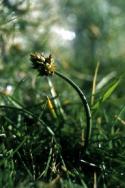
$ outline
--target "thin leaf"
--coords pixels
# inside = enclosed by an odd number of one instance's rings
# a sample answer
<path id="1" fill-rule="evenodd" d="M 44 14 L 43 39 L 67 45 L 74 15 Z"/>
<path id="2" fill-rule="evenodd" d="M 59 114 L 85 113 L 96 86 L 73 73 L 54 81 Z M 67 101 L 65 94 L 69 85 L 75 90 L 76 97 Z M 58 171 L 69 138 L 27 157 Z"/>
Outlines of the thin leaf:
<path id="1" fill-rule="evenodd" d="M 111 85 L 111 88 L 110 86 L 106 92 L 105 92 L 103 96 L 102 101 L 103 102 L 108 99 L 117 87 L 119 85 L 120 81 L 120 79 L 118 80 Z"/>
<path id="2" fill-rule="evenodd" d="M 92 109 L 98 109 L 102 103 L 104 103 L 112 94 L 119 84 L 121 80 L 119 79 L 117 80 L 110 85 L 110 86 L 103 95 L 102 97 L 101 95 L 101 97 L 96 103 L 93 107 Z"/>

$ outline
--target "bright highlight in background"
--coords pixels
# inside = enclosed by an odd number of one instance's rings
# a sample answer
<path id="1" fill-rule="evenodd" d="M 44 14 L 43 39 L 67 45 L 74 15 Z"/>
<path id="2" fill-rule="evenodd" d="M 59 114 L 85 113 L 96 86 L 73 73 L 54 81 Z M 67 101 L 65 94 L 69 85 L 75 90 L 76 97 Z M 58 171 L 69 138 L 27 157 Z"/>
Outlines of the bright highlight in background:
<path id="1" fill-rule="evenodd" d="M 73 40 L 74 39 L 76 35 L 75 36 L 75 32 L 68 30 L 65 29 L 60 27 L 55 26 L 55 27 L 52 28 L 52 32 L 56 33 L 57 35 L 58 33 L 58 37 L 59 36 L 64 40 Z"/>

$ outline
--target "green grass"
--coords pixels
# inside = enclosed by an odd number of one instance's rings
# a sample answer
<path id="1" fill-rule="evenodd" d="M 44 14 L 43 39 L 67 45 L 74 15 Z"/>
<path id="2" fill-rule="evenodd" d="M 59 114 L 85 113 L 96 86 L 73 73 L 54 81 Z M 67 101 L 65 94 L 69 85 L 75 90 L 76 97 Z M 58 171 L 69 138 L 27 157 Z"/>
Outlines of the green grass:
<path id="1" fill-rule="evenodd" d="M 19 1 L 1 0 L 0 3 L 0 188 L 125 188 L 125 182 L 125 95 L 124 82 L 125 78 L 124 32 L 124 1 L 94 1 L 89 0 L 85 1 L 81 0 L 77 1 L 51 1 L 41 0 L 39 4 L 34 1 Z M 51 52 L 54 57 L 57 67 L 57 72 L 53 75 L 55 67 L 49 72 L 54 76 L 50 77 L 41 77 L 44 72 L 43 70 L 40 77 L 32 68 L 29 56 L 32 51 L 36 51 L 48 53 Z M 68 35 L 67 31 L 71 31 L 74 36 L 74 40 L 65 40 L 63 36 L 63 31 Z M 50 69 L 49 65 L 42 64 L 43 68 Z M 41 72 L 41 65 L 38 60 L 38 66 Z M 91 113 L 90 115 L 88 104 L 89 104 Z M 63 75 L 58 74 L 59 70 Z M 92 114 L 92 124 L 91 121 L 91 115 Z"/>
<path id="2" fill-rule="evenodd" d="M 49 187 L 51 188 L 56 187 L 75 188 L 86 187 L 84 188 L 97 187 L 119 187 L 121 188 L 125 186 L 124 180 L 125 158 L 125 138 L 124 134 L 125 126 L 124 121 L 125 108 L 124 104 L 120 103 L 118 98 L 121 82 L 117 79 L 111 80 L 95 95 L 93 105 L 91 108 L 92 116 L 92 133 L 86 151 L 84 149 L 86 122 L 85 113 L 83 113 L 83 107 L 78 95 L 74 89 L 59 78 L 55 76 L 51 79 L 57 95 L 55 99 L 51 94 L 50 87 L 46 79 L 42 77 L 36 77 L 35 72 L 28 76 L 13 84 L 14 90 L 12 94 L 8 94 L 6 90 L 0 93 L 0 168 L 0 187 L 4 187 L 8 188 L 19 187 Z M 55 100 L 58 100 L 59 105 L 56 105 Z M 61 87 L 63 84 L 63 90 Z"/>

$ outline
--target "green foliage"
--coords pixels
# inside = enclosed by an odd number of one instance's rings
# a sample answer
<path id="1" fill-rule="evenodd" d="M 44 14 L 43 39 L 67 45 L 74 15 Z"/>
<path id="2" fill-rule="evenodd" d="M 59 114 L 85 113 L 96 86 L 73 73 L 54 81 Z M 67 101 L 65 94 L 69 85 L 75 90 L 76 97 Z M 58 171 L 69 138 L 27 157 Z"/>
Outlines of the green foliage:
<path id="1" fill-rule="evenodd" d="M 120 80 L 115 80 L 117 81 L 113 81 L 113 83 L 108 87 L 104 93 L 103 95 L 102 93 L 102 95 L 99 100 L 100 101 L 97 101 L 95 105 L 94 104 L 93 109 L 99 109 L 101 104 L 105 102 L 111 95 L 118 86 L 120 82 Z"/>
<path id="2" fill-rule="evenodd" d="M 0 187 L 10 188 L 39 187 L 52 188 L 59 187 L 63 188 L 118 187 L 122 188 L 125 187 L 124 177 L 125 169 L 125 118 L 124 73 L 125 64 L 124 51 L 125 40 L 124 33 L 125 2 L 122 0 L 114 0 L 109 2 L 108 0 L 72 0 L 57 1 L 41 0 L 31 1 L 32 0 L 19 1 L 1 0 L 0 3 L 0 110 Z M 89 102 L 93 92 L 91 90 L 94 77 L 93 74 L 96 68 L 96 63 L 100 62 L 100 67 L 97 75 L 92 108 L 92 132 L 86 152 L 84 150 L 86 119 L 82 104 L 75 90 L 55 75 L 49 79 L 38 77 L 32 67 L 30 60 L 30 54 L 35 51 L 44 52 L 48 54 L 52 53 L 58 70 L 62 72 L 76 82 L 85 93 Z"/>

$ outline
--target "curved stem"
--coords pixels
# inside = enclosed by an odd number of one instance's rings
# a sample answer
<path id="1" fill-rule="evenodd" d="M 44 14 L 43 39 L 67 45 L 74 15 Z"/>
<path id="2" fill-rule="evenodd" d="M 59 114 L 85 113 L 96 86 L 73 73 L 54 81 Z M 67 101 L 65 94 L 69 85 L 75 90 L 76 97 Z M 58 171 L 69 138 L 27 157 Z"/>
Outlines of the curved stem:
<path id="1" fill-rule="evenodd" d="M 82 101 L 82 105 L 83 104 L 86 116 L 86 127 L 87 125 L 86 129 L 85 140 L 84 149 L 85 151 L 88 145 L 91 134 L 91 121 L 92 121 L 90 108 L 88 104 L 87 100 L 84 94 L 80 88 L 69 78 L 62 74 L 56 71 L 55 70 L 55 74 L 63 79 L 68 83 L 75 89 Z"/>

